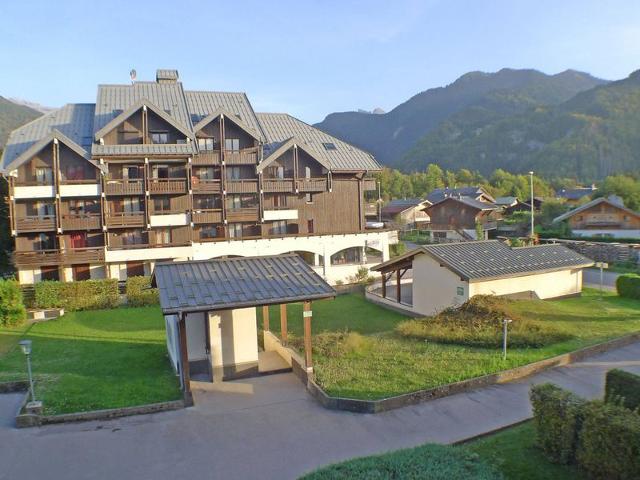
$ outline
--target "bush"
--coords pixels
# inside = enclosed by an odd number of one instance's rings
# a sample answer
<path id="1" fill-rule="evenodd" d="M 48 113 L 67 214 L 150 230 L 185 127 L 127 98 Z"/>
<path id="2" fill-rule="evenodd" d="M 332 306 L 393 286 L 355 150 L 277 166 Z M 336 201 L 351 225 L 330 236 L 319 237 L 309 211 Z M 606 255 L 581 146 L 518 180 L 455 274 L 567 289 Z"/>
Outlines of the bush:
<path id="1" fill-rule="evenodd" d="M 399 256 L 405 253 L 406 251 L 406 244 L 401 241 L 396 244 L 393 244 L 389 246 L 390 256 L 392 258 Z"/>
<path id="2" fill-rule="evenodd" d="M 508 339 L 509 345 L 515 347 L 538 347 L 567 340 L 572 337 L 545 322 L 538 322 L 526 319 L 514 314 L 509 307 L 512 301 L 504 298 L 488 295 L 478 295 L 473 297 L 459 307 L 448 308 L 433 317 L 403 321 L 395 329 L 402 336 L 432 341 L 437 343 L 456 344 L 478 347 L 501 347 L 503 339 L 503 319 L 508 318 L 514 321 L 509 326 Z"/>
<path id="3" fill-rule="evenodd" d="M 125 288 L 128 306 L 138 306 L 155 305 L 159 303 L 159 298 L 158 289 L 154 288 L 151 288 L 151 277 L 145 276 L 135 276 L 127 278 Z"/>
<path id="4" fill-rule="evenodd" d="M 635 479 L 640 478 L 640 414 L 619 405 L 595 401 L 588 403 L 584 409 L 584 419 L 579 439 L 579 446 L 576 456 L 578 465 L 585 470 L 591 478 L 612 480 L 621 479 Z"/>
<path id="5" fill-rule="evenodd" d="M 325 357 L 338 358 L 346 354 L 365 351 L 369 344 L 369 339 L 356 332 L 342 331 L 344 332 L 324 332 L 314 335 L 312 345 L 313 353 Z M 304 348 L 304 341 L 302 337 L 294 336 L 289 332 L 289 344 L 295 349 L 302 352 Z"/>
<path id="6" fill-rule="evenodd" d="M 415 448 L 400 450 L 373 456 L 358 458 L 326 467 L 301 477 L 301 480 L 326 480 L 392 479 L 422 480 L 441 479 L 466 479 L 489 480 L 502 478 L 500 474 L 492 467 L 482 461 L 478 455 L 463 447 L 456 447 L 444 445 L 427 444 Z"/>
<path id="7" fill-rule="evenodd" d="M 620 297 L 636 299 L 640 299 L 640 275 L 631 273 L 618 276 L 616 282 L 616 286 L 617 292 Z"/>
<path id="8" fill-rule="evenodd" d="M 38 308 L 62 308 L 68 311 L 102 309 L 113 308 L 119 305 L 118 281 L 114 279 L 105 279 L 103 280 L 91 280 L 70 282 L 50 281 L 43 281 L 35 284 L 35 303 Z"/>
<path id="9" fill-rule="evenodd" d="M 640 408 L 640 376 L 623 370 L 614 369 L 607 372 L 606 376 L 605 391 L 605 401 L 611 403 L 620 403 L 625 407 L 633 410 Z"/>
<path id="10" fill-rule="evenodd" d="M 26 310 L 23 301 L 22 292 L 17 281 L 12 279 L 0 279 L 0 326 L 8 326 L 17 325 L 23 322 L 26 318 Z"/>
<path id="11" fill-rule="evenodd" d="M 358 268 L 358 269 L 355 275 L 349 277 L 349 283 L 356 283 L 360 284 L 367 285 L 371 284 L 375 280 L 374 277 L 369 275 L 369 270 L 366 266 L 362 266 Z"/>
<path id="12" fill-rule="evenodd" d="M 578 439 L 583 417 L 583 412 L 586 402 L 577 396 L 552 384 L 533 385 L 530 392 L 530 398 L 533 409 L 533 420 L 536 430 L 536 443 L 552 462 L 563 464 L 568 464 L 574 461 L 578 444 Z"/>

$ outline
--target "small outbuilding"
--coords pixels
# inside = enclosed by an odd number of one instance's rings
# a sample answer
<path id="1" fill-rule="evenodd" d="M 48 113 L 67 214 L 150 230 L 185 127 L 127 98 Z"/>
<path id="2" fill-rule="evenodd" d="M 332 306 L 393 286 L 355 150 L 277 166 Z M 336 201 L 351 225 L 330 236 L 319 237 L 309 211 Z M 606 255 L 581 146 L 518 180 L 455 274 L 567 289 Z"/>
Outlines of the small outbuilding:
<path id="1" fill-rule="evenodd" d="M 287 303 L 303 302 L 305 369 L 312 372 L 311 339 L 312 301 L 335 297 L 336 291 L 315 272 L 302 258 L 295 254 L 273 256 L 224 258 L 198 261 L 156 263 L 152 278 L 152 286 L 158 288 L 161 308 L 165 319 L 168 351 L 173 365 L 180 377 L 185 396 L 190 398 L 190 382 L 193 375 L 204 381 L 232 380 L 261 373 L 256 307 L 263 306 L 263 329 L 269 333 L 269 305 L 280 305 L 281 339 L 286 342 L 287 335 Z"/>
<path id="2" fill-rule="evenodd" d="M 374 267 L 370 270 L 380 272 L 382 279 L 381 286 L 370 291 L 367 297 L 373 301 L 395 307 L 416 315 L 432 315 L 446 308 L 460 305 L 475 295 L 484 294 L 522 298 L 548 299 L 578 295 L 582 292 L 582 269 L 593 265 L 593 261 L 561 245 L 553 244 L 513 248 L 497 240 L 481 241 L 426 245 Z"/>

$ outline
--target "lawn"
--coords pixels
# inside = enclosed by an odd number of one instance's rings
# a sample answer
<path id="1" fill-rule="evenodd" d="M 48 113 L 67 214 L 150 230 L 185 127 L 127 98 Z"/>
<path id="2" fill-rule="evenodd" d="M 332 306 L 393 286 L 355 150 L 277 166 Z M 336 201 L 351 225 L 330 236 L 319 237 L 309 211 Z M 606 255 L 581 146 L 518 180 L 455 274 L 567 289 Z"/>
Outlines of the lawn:
<path id="1" fill-rule="evenodd" d="M 447 345 L 400 337 L 393 330 L 399 319 L 399 315 L 369 303 L 360 295 L 341 296 L 332 301 L 314 303 L 313 327 L 315 336 L 322 331 L 343 331 L 347 329 L 364 334 L 357 347 L 338 355 L 314 351 L 316 380 L 329 395 L 363 399 L 378 399 L 424 389 L 512 368 L 564 353 L 640 330 L 640 301 L 618 298 L 613 293 L 605 293 L 601 300 L 597 290 L 585 289 L 582 297 L 552 301 L 528 300 L 514 302 L 513 308 L 523 316 L 543 322 L 552 322 L 556 328 L 572 335 L 572 339 L 539 348 L 511 348 L 506 362 L 502 360 L 500 349 L 493 348 L 475 348 L 458 345 Z M 297 310 L 295 315 L 290 316 L 289 329 L 300 336 L 302 320 Z M 274 310 L 271 322 L 272 330 L 276 331 L 280 326 Z"/>
<path id="2" fill-rule="evenodd" d="M 171 367 L 167 354 L 163 319 L 158 307 L 145 307 L 93 311 L 71 312 L 58 319 L 35 324 L 27 329 L 0 329 L 0 382 L 26 378 L 25 358 L 15 343 L 26 330 L 25 337 L 33 341 L 32 361 L 36 385 L 36 396 L 43 401 L 45 413 L 54 414 L 129 406 L 180 399 L 179 383 Z"/>

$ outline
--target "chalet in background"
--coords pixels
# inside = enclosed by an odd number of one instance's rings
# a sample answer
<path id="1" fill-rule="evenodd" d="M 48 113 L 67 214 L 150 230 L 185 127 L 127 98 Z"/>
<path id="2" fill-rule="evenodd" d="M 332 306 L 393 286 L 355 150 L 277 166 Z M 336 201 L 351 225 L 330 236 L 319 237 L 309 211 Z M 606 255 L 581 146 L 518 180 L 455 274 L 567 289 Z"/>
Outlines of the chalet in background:
<path id="1" fill-rule="evenodd" d="M 594 185 L 592 185 L 588 187 L 578 187 L 570 189 L 562 189 L 556 192 L 556 197 L 560 199 L 564 199 L 568 205 L 576 205 L 585 199 L 589 198 L 597 191 L 597 187 Z"/>
<path id="2" fill-rule="evenodd" d="M 389 244 L 397 240 L 394 232 L 366 231 L 364 194 L 377 188 L 371 173 L 381 169 L 372 155 L 283 113 L 255 113 L 245 93 L 184 90 L 176 70 L 157 70 L 156 80 L 122 85 L 99 85 L 95 104 L 68 104 L 15 130 L 9 138 L 0 166 L 9 183 L 10 228 L 15 241 L 14 261 L 21 284 L 47 279 L 74 280 L 109 278 L 124 280 L 129 276 L 149 274 L 157 260 L 202 259 L 227 256 L 254 256 L 298 252 L 317 272 L 330 281 L 344 280 L 362 265 L 388 259 Z"/>
<path id="3" fill-rule="evenodd" d="M 431 204 L 427 200 L 416 198 L 411 199 L 404 199 L 392 200 L 383 207 L 381 211 L 381 215 L 382 221 L 392 224 L 402 228 L 422 228 L 429 222 L 429 218 L 424 209 Z"/>

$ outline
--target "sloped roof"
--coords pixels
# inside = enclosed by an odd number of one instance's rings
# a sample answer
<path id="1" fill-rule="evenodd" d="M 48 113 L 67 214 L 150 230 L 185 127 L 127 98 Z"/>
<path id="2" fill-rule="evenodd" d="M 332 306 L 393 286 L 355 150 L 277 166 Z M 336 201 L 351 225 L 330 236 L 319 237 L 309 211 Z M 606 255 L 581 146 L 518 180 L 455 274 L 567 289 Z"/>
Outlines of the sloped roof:
<path id="1" fill-rule="evenodd" d="M 92 122 L 94 114 L 94 104 L 68 104 L 63 107 L 46 114 L 14 130 L 9 137 L 3 153 L 0 170 L 5 171 L 13 170 L 23 161 L 27 160 L 25 153 L 32 155 L 37 152 L 29 152 L 37 143 L 48 140 L 54 132 L 59 132 L 67 139 L 68 146 L 87 158 L 92 140 Z"/>
<path id="2" fill-rule="evenodd" d="M 597 189 L 596 187 L 592 186 L 590 187 L 581 187 L 570 189 L 563 189 L 555 193 L 558 198 L 565 198 L 569 200 L 578 200 L 586 196 L 592 195 Z"/>
<path id="3" fill-rule="evenodd" d="M 420 254 L 427 254 L 444 266 L 458 275 L 463 279 L 472 282 L 522 276 L 591 266 L 594 262 L 590 259 L 561 245 L 555 244 L 550 244 L 528 247 L 512 248 L 497 240 L 478 241 L 440 244 L 422 246 L 401 256 L 375 266 L 372 270 L 379 271 L 387 269 L 397 263 L 402 263 Z"/>
<path id="4" fill-rule="evenodd" d="M 164 314 L 183 312 L 222 310 L 255 306 L 286 303 L 335 297 L 336 291 L 325 281 L 297 254 L 287 254 L 274 256 L 244 257 L 195 261 L 157 263 L 152 276 L 152 285 L 159 289 L 160 303 Z"/>
<path id="5" fill-rule="evenodd" d="M 182 144 L 136 144 L 114 145 L 104 145 L 94 144 L 92 147 L 92 154 L 97 157 L 102 156 L 112 155 L 116 156 L 120 155 L 124 156 L 151 155 L 192 155 L 197 153 L 194 141 Z"/>
<path id="6" fill-rule="evenodd" d="M 478 210 L 496 210 L 498 207 L 494 204 L 474 199 L 476 198 L 462 196 L 458 197 L 452 197 L 446 197 L 439 201 L 425 208 L 426 211 L 448 201 L 454 201 Z"/>
<path id="7" fill-rule="evenodd" d="M 372 155 L 287 114 L 279 113 L 257 113 L 257 117 L 266 135 L 265 158 L 293 136 L 312 150 L 319 153 L 327 159 L 333 171 L 379 171 L 381 167 Z M 323 143 L 335 145 L 335 149 L 327 150 Z"/>
<path id="8" fill-rule="evenodd" d="M 296 147 L 303 150 L 328 170 L 331 170 L 331 164 L 329 160 L 326 156 L 314 149 L 309 147 L 304 141 L 296 137 L 292 137 L 281 144 L 274 150 L 268 153 L 263 160 L 257 167 L 257 171 L 260 172 L 289 149 Z"/>
<path id="9" fill-rule="evenodd" d="M 476 198 L 483 195 L 493 200 L 492 197 L 479 186 L 471 186 L 467 187 L 451 188 L 448 187 L 435 189 L 427 195 L 427 199 L 432 203 L 436 203 L 448 197 L 457 196 L 469 197 Z"/>
<path id="10" fill-rule="evenodd" d="M 513 196 L 505 196 L 503 197 L 499 197 L 495 198 L 495 202 L 494 203 L 499 206 L 511 206 L 515 205 L 518 201 L 517 197 Z"/>
<path id="11" fill-rule="evenodd" d="M 635 217 L 640 217 L 640 213 L 632 210 L 626 207 L 618 201 L 619 197 L 616 197 L 616 199 L 607 198 L 603 197 L 599 197 L 588 202 L 557 217 L 553 221 L 553 223 L 559 222 L 567 219 L 592 207 L 600 204 L 605 203 L 613 207 L 621 210 L 626 212 Z"/>
<path id="12" fill-rule="evenodd" d="M 398 213 L 402 212 L 410 208 L 416 207 L 424 203 L 428 203 L 428 201 L 424 199 L 418 198 L 412 198 L 408 199 L 396 199 L 392 200 L 382 207 L 382 215 L 387 214 L 394 215 Z"/>

